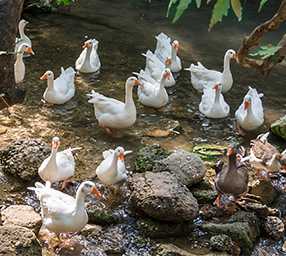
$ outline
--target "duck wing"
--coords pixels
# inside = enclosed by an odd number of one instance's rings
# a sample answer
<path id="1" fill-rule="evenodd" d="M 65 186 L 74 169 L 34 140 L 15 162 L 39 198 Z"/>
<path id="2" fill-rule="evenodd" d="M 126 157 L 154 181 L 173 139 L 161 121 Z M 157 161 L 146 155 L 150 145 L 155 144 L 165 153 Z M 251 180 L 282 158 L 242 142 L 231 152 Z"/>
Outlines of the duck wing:
<path id="1" fill-rule="evenodd" d="M 264 114 L 262 102 L 261 98 L 263 97 L 263 93 L 258 94 L 257 90 L 255 88 L 249 87 L 249 90 L 247 94 L 249 94 L 252 98 L 252 107 L 253 111 L 257 114 L 258 118 L 264 120 Z"/>
<path id="2" fill-rule="evenodd" d="M 161 32 L 160 34 L 155 37 L 157 41 L 156 45 L 155 54 L 161 61 L 162 62 L 164 62 L 166 59 L 167 58 L 171 56 L 171 38 L 169 37 L 165 34 Z"/>
<path id="3" fill-rule="evenodd" d="M 198 80 L 202 80 L 206 82 L 216 83 L 217 82 L 221 81 L 222 73 L 218 71 L 205 68 L 199 61 L 197 64 L 198 65 L 192 64 L 191 65 L 189 70 L 191 71 L 191 75 L 196 77 Z M 212 87 L 215 84 L 211 84 Z"/>

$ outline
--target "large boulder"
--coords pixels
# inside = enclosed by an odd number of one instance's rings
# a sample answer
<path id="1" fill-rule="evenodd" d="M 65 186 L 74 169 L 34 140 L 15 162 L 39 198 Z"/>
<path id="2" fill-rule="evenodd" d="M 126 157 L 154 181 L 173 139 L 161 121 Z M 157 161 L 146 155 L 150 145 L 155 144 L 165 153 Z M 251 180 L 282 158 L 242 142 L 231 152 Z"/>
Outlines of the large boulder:
<path id="1" fill-rule="evenodd" d="M 30 230 L 26 228 L 18 226 L 12 225 L 5 225 L 0 227 L 0 239 L 1 243 L 0 250 L 0 255 L 14 256 L 18 255 L 25 256 L 37 256 L 41 255 L 41 247 L 34 233 Z"/>
<path id="2" fill-rule="evenodd" d="M 175 175 L 168 172 L 160 172 L 156 173 L 150 172 L 140 174 L 136 173 L 130 180 L 130 188 L 132 192 L 131 198 L 135 208 L 140 212 L 144 213 L 148 216 L 161 221 L 182 222 L 194 220 L 198 213 L 198 205 L 197 201 L 187 187 L 178 180 Z"/>
<path id="3" fill-rule="evenodd" d="M 22 179 L 29 182 L 32 178 L 36 177 L 38 172 L 38 168 L 42 162 L 50 153 L 50 147 L 46 143 L 39 139 L 20 139 L 12 142 L 9 146 L 5 148 L 0 150 L 0 170 L 10 174 L 18 176 Z"/>
<path id="4" fill-rule="evenodd" d="M 176 176 L 184 185 L 191 186 L 198 183 L 203 179 L 206 172 L 206 168 L 203 162 L 197 154 L 192 153 L 182 150 L 177 150 L 170 155 L 166 158 L 159 161 L 156 165 L 154 171 L 168 171 L 176 175 Z"/>
<path id="5" fill-rule="evenodd" d="M 5 225 L 10 225 L 10 224 L 28 228 L 32 230 L 33 232 L 38 233 L 39 230 L 41 226 L 41 218 L 39 214 L 35 212 L 33 208 L 31 206 L 25 205 L 12 205 L 7 208 L 1 212 L 1 218 L 4 226 Z"/>

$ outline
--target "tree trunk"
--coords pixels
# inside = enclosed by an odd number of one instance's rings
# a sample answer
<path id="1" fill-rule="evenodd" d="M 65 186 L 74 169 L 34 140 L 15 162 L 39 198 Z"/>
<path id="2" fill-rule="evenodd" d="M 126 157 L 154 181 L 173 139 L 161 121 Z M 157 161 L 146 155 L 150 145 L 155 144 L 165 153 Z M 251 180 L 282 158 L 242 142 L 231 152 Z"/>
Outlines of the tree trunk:
<path id="1" fill-rule="evenodd" d="M 0 0 L 0 51 L 6 51 L 13 52 L 15 45 L 15 40 L 17 33 L 18 27 L 18 23 L 20 19 L 22 11 L 24 0 Z M 15 55 L 0 55 L 0 93 L 5 93 L 5 97 L 9 102 L 13 102 L 18 101 L 20 94 L 23 95 L 23 91 L 16 88 L 14 76 L 14 69 Z"/>

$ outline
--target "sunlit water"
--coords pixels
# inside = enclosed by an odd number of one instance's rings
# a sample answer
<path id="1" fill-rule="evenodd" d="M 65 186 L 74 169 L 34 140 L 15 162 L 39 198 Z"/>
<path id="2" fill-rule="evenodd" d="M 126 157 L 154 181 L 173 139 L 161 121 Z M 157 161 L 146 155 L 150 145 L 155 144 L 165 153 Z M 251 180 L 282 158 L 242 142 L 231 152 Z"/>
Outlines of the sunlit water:
<path id="1" fill-rule="evenodd" d="M 184 67 L 188 67 L 191 62 L 200 61 L 206 66 L 218 70 L 222 69 L 224 52 L 229 48 L 238 49 L 242 38 L 249 33 L 251 29 L 271 15 L 276 7 L 269 8 L 260 14 L 256 12 L 257 6 L 253 4 L 249 5 L 250 11 L 245 12 L 243 21 L 239 24 L 233 16 L 225 19 L 223 23 L 216 26 L 212 32 L 208 32 L 210 9 L 194 10 L 190 11 L 175 25 L 165 18 L 166 8 L 166 1 L 152 1 L 151 5 L 138 1 L 94 1 L 80 1 L 68 12 L 34 16 L 27 15 L 26 19 L 30 21 L 27 31 L 33 42 L 33 48 L 36 55 L 26 60 L 27 64 L 27 72 L 25 84 L 27 91 L 26 100 L 21 104 L 13 107 L 11 117 L 1 116 L 0 125 L 10 128 L 0 137 L 3 146 L 16 137 L 41 137 L 49 143 L 53 135 L 59 135 L 62 139 L 63 147 L 68 145 L 84 147 L 79 154 L 79 160 L 75 178 L 81 180 L 94 177 L 96 167 L 102 157 L 102 151 L 120 145 L 135 152 L 143 144 L 158 143 L 169 149 L 183 148 L 190 150 L 192 146 L 201 142 L 224 144 L 234 140 L 233 115 L 249 86 L 255 87 L 265 95 L 263 99 L 266 121 L 262 131 L 267 129 L 270 123 L 286 113 L 285 66 L 281 65 L 272 72 L 269 77 L 263 77 L 255 71 L 239 67 L 236 63 L 232 63 L 231 68 L 234 79 L 233 89 L 224 96 L 231 107 L 231 116 L 223 120 L 209 120 L 199 113 L 200 94 L 194 90 L 189 81 L 189 72 L 182 71 L 175 86 L 169 90 L 170 102 L 165 108 L 158 110 L 147 108 L 136 102 L 138 117 L 136 124 L 125 132 L 121 138 L 110 138 L 98 127 L 94 114 L 92 105 L 87 102 L 86 94 L 92 89 L 105 95 L 124 100 L 124 81 L 135 71 L 144 68 L 145 60 L 140 54 L 148 49 L 155 50 L 155 35 L 162 31 L 181 42 L 180 56 Z M 88 38 L 96 38 L 99 42 L 99 53 L 102 64 L 101 73 L 97 76 L 91 75 L 77 76 L 76 85 L 77 90 L 76 95 L 70 102 L 63 106 L 49 107 L 41 102 L 41 97 L 47 84 L 38 78 L 47 70 L 53 70 L 57 76 L 61 67 L 73 66 L 82 49 L 81 45 Z M 151 138 L 144 134 L 152 128 L 165 128 L 161 126 L 167 120 L 175 120 L 180 122 L 183 130 L 182 134 L 163 138 Z M 12 202 L 19 194 L 19 189 L 12 187 L 3 176 L 5 186 L 1 189 L 8 191 L 1 201 Z M 278 42 L 283 30 L 267 35 L 265 43 Z M 128 164 L 132 167 L 132 156 Z M 134 91 L 135 102 L 137 97 Z"/>

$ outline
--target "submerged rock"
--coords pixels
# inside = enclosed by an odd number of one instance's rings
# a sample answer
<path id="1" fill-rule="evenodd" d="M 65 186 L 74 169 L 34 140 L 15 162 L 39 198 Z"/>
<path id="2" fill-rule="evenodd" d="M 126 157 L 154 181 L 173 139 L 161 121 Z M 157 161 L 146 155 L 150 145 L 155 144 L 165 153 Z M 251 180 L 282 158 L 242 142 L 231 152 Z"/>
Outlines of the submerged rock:
<path id="1" fill-rule="evenodd" d="M 12 225 L 5 225 L 0 227 L 0 239 L 1 243 L 0 250 L 0 255 L 14 256 L 18 255 L 25 256 L 37 256 L 41 255 L 41 247 L 34 233 L 30 230 L 26 228 L 18 226 Z"/>
<path id="2" fill-rule="evenodd" d="M 277 193 L 270 181 L 264 180 L 256 180 L 252 182 L 250 192 L 251 193 L 255 195 L 260 197 L 262 202 L 265 204 L 269 204 L 272 203 L 277 195 Z"/>
<path id="3" fill-rule="evenodd" d="M 161 172 L 157 173 L 147 172 L 142 174 L 135 174 L 130 181 L 130 188 L 132 192 L 131 199 L 135 208 L 140 212 L 142 212 L 151 217 L 158 220 L 175 222 L 177 223 L 194 220 L 198 213 L 198 205 L 197 201 L 187 187 L 179 182 L 175 175 L 168 172 Z"/>
<path id="4" fill-rule="evenodd" d="M 184 184 L 188 186 L 191 186 L 200 182 L 203 178 L 206 172 L 206 168 L 203 162 L 198 155 L 182 150 L 177 150 L 166 158 L 158 162 L 157 163 L 154 171 L 158 172 L 159 171 L 168 171 L 172 173 Z"/>
<path id="5" fill-rule="evenodd" d="M 173 244 L 160 244 L 156 249 L 154 255 L 159 256 L 194 256 L 194 254 L 192 254 L 180 248 Z"/>
<path id="6" fill-rule="evenodd" d="M 0 166 L 1 170 L 7 173 L 18 176 L 25 181 L 29 181 L 36 176 L 38 172 L 38 168 L 42 162 L 50 153 L 50 149 L 48 145 L 40 139 L 21 139 L 12 142 L 9 146 L 1 150 L 0 151 Z"/>
<path id="7" fill-rule="evenodd" d="M 141 172 L 152 171 L 154 166 L 156 162 L 165 158 L 170 154 L 164 149 L 158 145 L 146 145 L 138 151 L 135 162 L 135 169 L 137 172 Z"/>
<path id="8" fill-rule="evenodd" d="M 216 235 L 211 237 L 210 240 L 210 244 L 211 248 L 218 251 L 227 252 L 231 252 L 232 250 L 233 245 L 232 241 L 230 237 L 224 234 L 220 234 L 222 235 Z"/>
<path id="9" fill-rule="evenodd" d="M 141 233 L 148 237 L 153 238 L 161 238 L 176 237 L 183 236 L 189 233 L 193 230 L 193 226 L 192 223 L 179 223 L 161 222 L 149 219 L 139 219 L 136 223 Z"/>
<path id="10" fill-rule="evenodd" d="M 259 236 L 260 232 L 259 224 L 259 220 L 255 214 L 246 212 L 238 212 L 230 218 L 227 223 L 206 223 L 202 225 L 202 229 L 207 232 L 214 235 L 223 234 L 228 235 L 234 241 L 238 243 L 242 251 L 243 255 L 250 255 L 256 239 Z"/>
<path id="11" fill-rule="evenodd" d="M 285 231 L 285 227 L 283 222 L 280 218 L 273 216 L 268 216 L 266 219 L 264 226 L 266 233 L 272 238 L 276 240 L 277 240 L 281 239 L 284 235 Z"/>
<path id="12" fill-rule="evenodd" d="M 37 234 L 41 226 L 41 218 L 39 214 L 35 212 L 33 208 L 31 206 L 25 205 L 12 205 L 7 208 L 1 212 L 1 218 L 4 226 L 5 225 L 15 225 L 28 228 Z"/>

